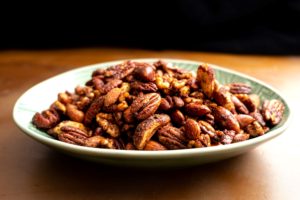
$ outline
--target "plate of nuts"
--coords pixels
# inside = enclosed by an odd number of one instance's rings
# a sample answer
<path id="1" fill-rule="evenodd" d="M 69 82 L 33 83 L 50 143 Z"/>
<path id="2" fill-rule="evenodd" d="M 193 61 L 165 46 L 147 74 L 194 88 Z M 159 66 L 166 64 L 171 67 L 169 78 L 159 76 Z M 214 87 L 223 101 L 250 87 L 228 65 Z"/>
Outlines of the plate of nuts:
<path id="1" fill-rule="evenodd" d="M 290 119 L 290 109 L 284 97 L 274 88 L 256 79 L 234 71 L 214 65 L 200 62 L 170 59 L 138 59 L 109 62 L 92 65 L 75 69 L 53 77 L 38 84 L 27 91 L 17 100 L 13 112 L 13 117 L 18 127 L 35 140 L 64 153 L 84 159 L 112 165 L 146 167 L 183 166 L 201 164 L 229 158 L 243 153 L 281 134 L 288 126 Z"/>

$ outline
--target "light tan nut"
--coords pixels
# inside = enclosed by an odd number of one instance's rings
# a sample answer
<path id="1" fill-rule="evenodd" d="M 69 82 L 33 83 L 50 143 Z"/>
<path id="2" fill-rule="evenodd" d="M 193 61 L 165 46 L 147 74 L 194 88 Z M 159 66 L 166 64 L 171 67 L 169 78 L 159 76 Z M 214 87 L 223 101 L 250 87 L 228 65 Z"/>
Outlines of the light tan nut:
<path id="1" fill-rule="evenodd" d="M 106 138 L 102 136 L 92 136 L 94 137 L 87 138 L 85 141 L 84 146 L 91 147 L 97 148 L 96 147 L 112 149 L 123 149 L 122 147 L 116 139 L 108 138 Z"/>
<path id="2" fill-rule="evenodd" d="M 168 123 L 170 122 L 170 118 L 168 115 L 164 114 L 155 114 L 140 123 L 138 125 L 136 128 L 133 138 L 133 142 L 136 148 L 140 150 L 144 148 L 146 144 L 160 127 L 164 126 Z"/>
<path id="3" fill-rule="evenodd" d="M 245 132 L 249 134 L 253 137 L 255 137 L 263 135 L 265 132 L 263 128 L 260 124 L 259 122 L 255 121 L 254 122 L 245 127 Z"/>
<path id="4" fill-rule="evenodd" d="M 155 141 L 151 140 L 148 142 L 147 142 L 144 148 L 144 150 L 153 151 L 167 150 L 167 148 L 161 144 Z"/>
<path id="5" fill-rule="evenodd" d="M 66 114 L 72 121 L 81 122 L 84 120 L 84 112 L 78 109 L 76 105 L 71 104 L 67 104 L 66 107 Z"/>
<path id="6" fill-rule="evenodd" d="M 98 113 L 96 117 L 96 120 L 98 124 L 103 130 L 104 131 L 110 135 L 111 137 L 115 138 L 120 136 L 120 130 L 118 125 L 114 123 L 114 119 L 112 114 L 102 113 Z"/>

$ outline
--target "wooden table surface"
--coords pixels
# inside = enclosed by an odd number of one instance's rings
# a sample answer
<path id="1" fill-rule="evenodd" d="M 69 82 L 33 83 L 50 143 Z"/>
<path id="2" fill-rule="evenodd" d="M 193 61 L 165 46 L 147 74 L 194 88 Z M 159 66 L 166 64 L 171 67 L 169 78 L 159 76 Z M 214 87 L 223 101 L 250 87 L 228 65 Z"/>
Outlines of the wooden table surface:
<path id="1" fill-rule="evenodd" d="M 179 51 L 150 51 L 133 49 L 93 48 L 85 49 L 55 50 L 33 51 L 0 51 L 0 178 L 0 199 L 131 199 L 273 199 L 300 199 L 300 135 L 298 127 L 300 108 L 300 56 L 254 56 L 195 52 Z M 43 80 L 59 73 L 78 67 L 95 63 L 121 59 L 140 58 L 154 58 L 152 57 L 186 59 L 203 61 L 227 67 L 253 76 L 270 84 L 281 91 L 289 99 L 294 116 L 290 127 L 280 136 L 241 156 L 215 163 L 190 168 L 159 170 L 127 169 L 100 165 L 69 157 L 56 152 L 24 135 L 15 125 L 12 118 L 12 109 L 18 97 L 29 88 Z"/>

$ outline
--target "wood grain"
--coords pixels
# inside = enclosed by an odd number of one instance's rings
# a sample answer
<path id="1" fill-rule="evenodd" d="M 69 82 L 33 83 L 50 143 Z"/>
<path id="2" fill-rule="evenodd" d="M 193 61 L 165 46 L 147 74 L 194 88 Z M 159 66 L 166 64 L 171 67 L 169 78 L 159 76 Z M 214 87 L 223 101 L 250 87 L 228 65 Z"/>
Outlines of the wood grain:
<path id="1" fill-rule="evenodd" d="M 135 49 L 92 48 L 84 49 L 49 50 L 39 51 L 0 51 L 0 103 L 1 107 L 0 118 L 0 199 L 201 199 L 299 199 L 300 171 L 300 135 L 297 128 L 300 97 L 300 66 L 300 56 L 278 56 L 240 55 L 179 51 L 150 51 Z M 294 116 L 292 124 L 284 134 L 265 144 L 241 156 L 215 163 L 185 169 L 155 170 L 146 170 L 110 167 L 78 160 L 58 153 L 34 141 L 23 134 L 15 125 L 12 119 L 12 109 L 15 102 L 20 95 L 33 85 L 47 78 L 70 69 L 100 62 L 132 58 L 171 58 L 197 60 L 224 66 L 255 77 L 270 84 L 281 91 L 289 99 Z"/>

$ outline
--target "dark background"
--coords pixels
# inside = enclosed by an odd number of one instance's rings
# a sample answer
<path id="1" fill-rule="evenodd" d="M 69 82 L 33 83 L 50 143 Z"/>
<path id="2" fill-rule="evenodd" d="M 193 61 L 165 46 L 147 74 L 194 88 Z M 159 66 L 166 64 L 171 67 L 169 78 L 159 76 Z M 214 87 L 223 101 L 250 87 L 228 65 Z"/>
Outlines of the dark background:
<path id="1" fill-rule="evenodd" d="M 87 47 L 110 46 L 140 48 L 161 50 L 162 49 L 176 49 L 220 52 L 264 54 L 300 54 L 300 2 L 296 0 L 266 0 L 262 1 L 258 0 L 247 1 L 239 0 L 226 1 L 222 0 L 204 0 L 200 1 L 184 0 L 178 1 L 141 1 L 137 2 L 125 1 L 111 1 L 104 3 L 100 1 L 94 5 L 82 2 L 78 3 L 73 2 L 69 5 L 42 2 L 41 4 L 36 3 L 31 6 L 18 4 L 14 5 L 8 10 L 2 7 L 0 49 L 32 49 Z"/>

